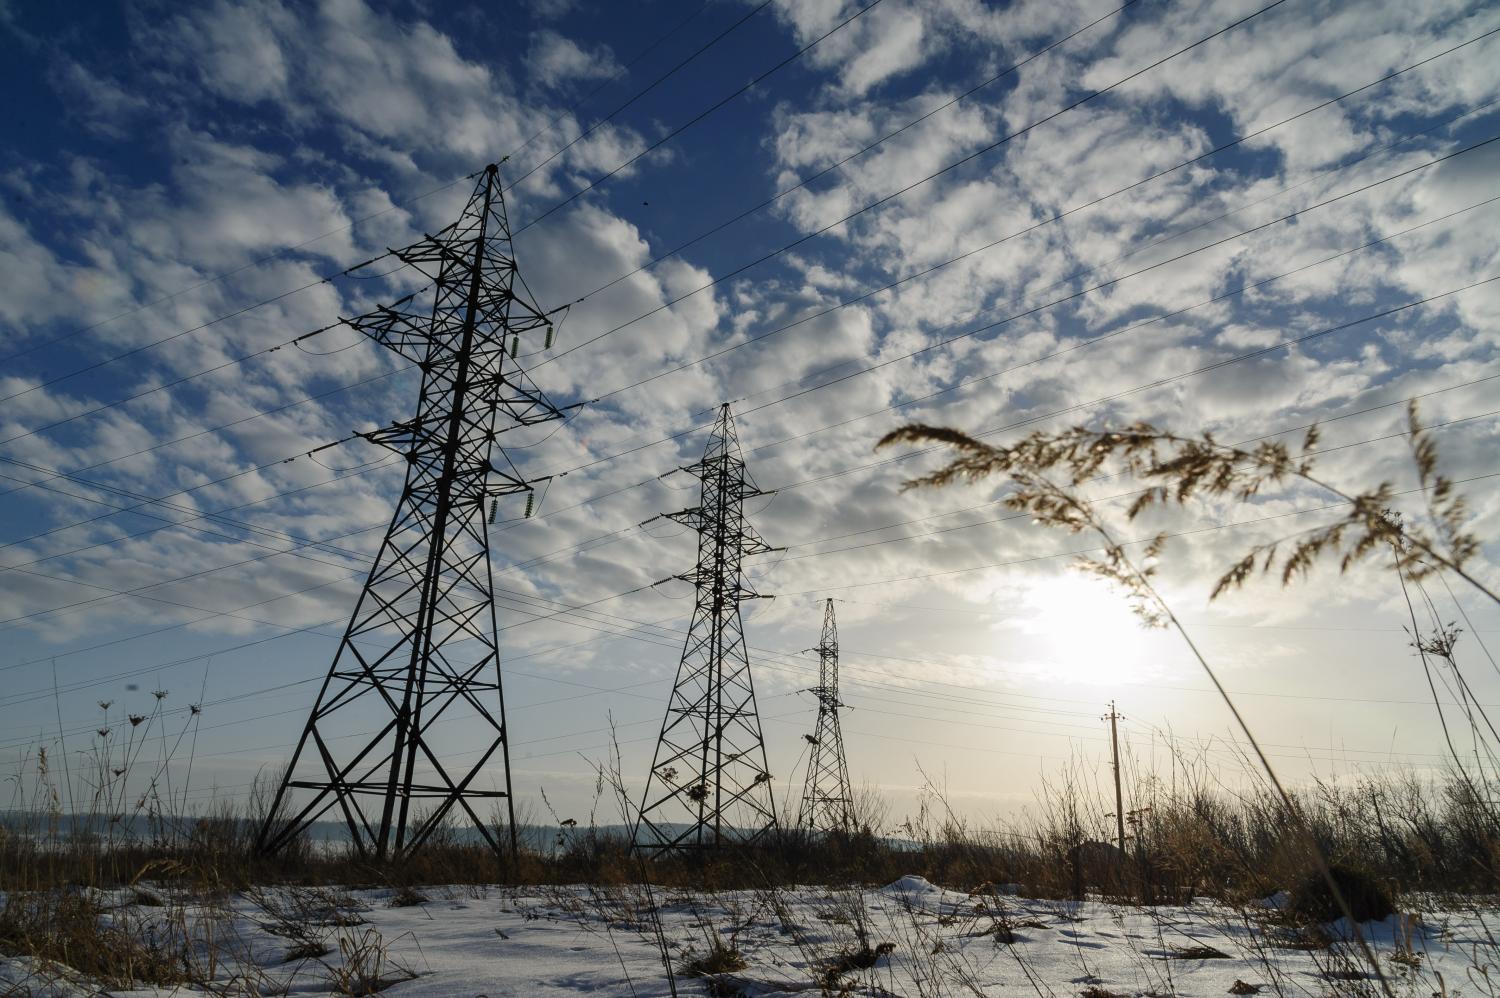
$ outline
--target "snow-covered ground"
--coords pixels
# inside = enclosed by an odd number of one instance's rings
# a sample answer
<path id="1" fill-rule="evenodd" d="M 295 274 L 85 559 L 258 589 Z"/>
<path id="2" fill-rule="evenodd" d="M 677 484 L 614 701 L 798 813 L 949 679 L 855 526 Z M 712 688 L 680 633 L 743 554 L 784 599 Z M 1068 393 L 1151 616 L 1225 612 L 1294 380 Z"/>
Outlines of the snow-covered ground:
<path id="1" fill-rule="evenodd" d="M 377 986 L 392 995 L 515 996 L 655 996 L 671 994 L 662 948 L 676 972 L 676 993 L 762 996 L 831 993 L 887 995 L 1178 996 L 1262 993 L 1290 995 L 1375 994 L 1380 988 L 1348 942 L 1328 949 L 1294 947 L 1262 918 L 1268 907 L 1238 911 L 1210 901 L 1151 908 L 1025 899 L 994 888 L 972 895 L 940 889 L 915 876 L 878 889 L 806 888 L 712 894 L 611 887 L 511 888 L 466 886 L 422 889 L 423 902 L 392 907 L 393 891 L 270 890 L 228 896 L 214 906 L 150 907 L 122 903 L 113 917 L 134 931 L 182 912 L 215 942 L 220 962 L 208 966 L 218 990 L 234 993 L 323 993 Z M 1480 967 L 1496 960 L 1483 909 L 1423 912 L 1362 926 L 1395 993 L 1416 996 L 1495 994 Z M 100 992 L 59 967 L 41 968 L 28 959 L 0 959 L 0 993 L 76 995 Z M 711 982 L 682 974 L 681 967 L 716 948 L 738 951 L 745 964 Z M 165 989 L 109 994 L 167 994 Z"/>

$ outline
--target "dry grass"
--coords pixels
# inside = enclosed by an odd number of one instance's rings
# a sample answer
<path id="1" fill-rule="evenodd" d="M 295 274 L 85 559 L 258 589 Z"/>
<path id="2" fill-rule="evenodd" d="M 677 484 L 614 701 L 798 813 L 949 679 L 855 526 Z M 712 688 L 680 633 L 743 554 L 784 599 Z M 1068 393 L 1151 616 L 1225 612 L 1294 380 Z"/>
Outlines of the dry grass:
<path id="1" fill-rule="evenodd" d="M 745 969 L 747 963 L 744 957 L 737 948 L 714 938 L 706 952 L 699 954 L 690 952 L 683 958 L 680 971 L 684 976 L 707 977 L 736 972 Z"/>

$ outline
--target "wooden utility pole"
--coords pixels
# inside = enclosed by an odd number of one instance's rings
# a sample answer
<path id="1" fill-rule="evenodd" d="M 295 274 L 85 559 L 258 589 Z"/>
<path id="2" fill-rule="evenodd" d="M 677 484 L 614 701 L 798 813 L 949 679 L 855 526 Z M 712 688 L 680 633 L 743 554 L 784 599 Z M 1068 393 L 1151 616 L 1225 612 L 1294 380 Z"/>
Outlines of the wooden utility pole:
<path id="1" fill-rule="evenodd" d="M 1125 826 L 1117 722 L 1122 718 L 1117 712 L 1115 702 L 1111 700 L 1109 712 L 1103 719 L 1109 721 L 1111 732 L 1111 743 L 1116 803 L 1117 835 L 1117 846 L 1124 853 L 1126 843 Z"/>

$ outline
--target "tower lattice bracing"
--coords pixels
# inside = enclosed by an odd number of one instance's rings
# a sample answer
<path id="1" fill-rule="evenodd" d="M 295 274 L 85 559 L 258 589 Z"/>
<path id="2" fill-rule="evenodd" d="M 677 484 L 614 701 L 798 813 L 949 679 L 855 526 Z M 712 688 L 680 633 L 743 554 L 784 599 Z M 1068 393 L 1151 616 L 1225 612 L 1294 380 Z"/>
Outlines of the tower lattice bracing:
<path id="1" fill-rule="evenodd" d="M 852 796 L 838 712 L 844 706 L 838 697 L 838 638 L 833 599 L 826 601 L 821 641 L 815 649 L 820 658 L 819 685 L 810 691 L 817 697 L 819 705 L 814 735 L 808 736 L 810 752 L 805 784 L 798 820 L 798 826 L 822 833 L 853 831 Z"/>
<path id="2" fill-rule="evenodd" d="M 770 494 L 757 488 L 742 457 L 729 404 L 722 405 L 702 460 L 683 470 L 701 480 L 701 505 L 666 516 L 698 532 L 697 569 L 676 578 L 694 583 L 697 602 L 646 786 L 634 840 L 637 848 L 650 853 L 714 848 L 729 843 L 750 844 L 776 825 L 773 796 L 742 623 L 741 602 L 761 597 L 742 578 L 742 559 L 773 550 L 746 521 L 742 507 L 747 499 Z"/>
<path id="3" fill-rule="evenodd" d="M 450 817 L 466 817 L 496 850 L 503 837 L 493 825 L 502 799 L 514 849 L 515 831 L 485 504 L 530 488 L 495 442 L 499 432 L 560 418 L 563 413 L 534 386 L 513 359 L 519 343 L 551 336 L 550 321 L 530 301 L 516 268 L 497 166 L 485 168 L 458 222 L 394 254 L 432 280 L 429 288 L 345 322 L 422 370 L 417 416 L 364 436 L 405 456 L 408 470 L 399 502 L 258 840 L 260 850 L 273 853 L 329 813 L 346 824 L 360 853 L 379 857 L 411 853 Z"/>

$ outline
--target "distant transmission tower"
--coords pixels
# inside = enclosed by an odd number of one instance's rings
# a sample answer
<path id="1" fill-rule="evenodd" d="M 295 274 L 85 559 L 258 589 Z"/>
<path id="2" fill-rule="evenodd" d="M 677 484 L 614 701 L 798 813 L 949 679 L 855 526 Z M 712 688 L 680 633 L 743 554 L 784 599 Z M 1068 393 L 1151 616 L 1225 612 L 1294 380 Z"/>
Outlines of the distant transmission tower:
<path id="1" fill-rule="evenodd" d="M 773 550 L 744 519 L 743 501 L 764 495 L 750 477 L 742 457 L 729 404 L 724 403 L 701 461 L 682 470 L 701 480 L 701 505 L 665 516 L 693 528 L 699 536 L 697 569 L 676 577 L 696 585 L 696 606 L 647 782 L 634 839 L 637 848 L 650 853 L 714 848 L 726 843 L 749 844 L 773 827 L 776 821 L 769 772 L 756 704 L 739 604 L 760 597 L 742 578 L 742 558 Z"/>
<path id="2" fill-rule="evenodd" d="M 852 797 L 838 712 L 843 705 L 838 695 L 838 641 L 833 599 L 826 601 L 821 642 L 814 650 L 820 655 L 819 685 L 811 690 L 819 700 L 815 733 L 809 739 L 811 750 L 798 822 L 798 826 L 821 832 L 850 832 L 853 828 Z"/>
<path id="3" fill-rule="evenodd" d="M 457 809 L 473 823 L 493 849 L 501 846 L 476 804 L 506 800 L 512 850 L 516 837 L 490 566 L 486 503 L 531 489 L 500 450 L 502 470 L 492 460 L 497 432 L 560 418 L 563 413 L 534 386 L 514 360 L 520 337 L 546 329 L 550 347 L 551 321 L 517 292 L 519 283 L 497 166 L 485 168 L 458 222 L 394 254 L 434 281 L 430 310 L 414 294 L 346 323 L 418 366 L 423 372 L 417 416 L 364 436 L 405 456 L 408 474 L 393 517 L 258 839 L 261 852 L 276 852 L 335 807 L 361 854 L 381 857 L 411 853 Z M 498 761 L 504 779 L 480 786 L 481 773 Z"/>

